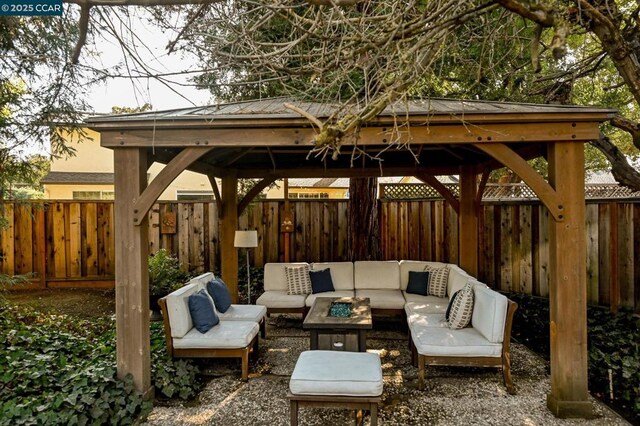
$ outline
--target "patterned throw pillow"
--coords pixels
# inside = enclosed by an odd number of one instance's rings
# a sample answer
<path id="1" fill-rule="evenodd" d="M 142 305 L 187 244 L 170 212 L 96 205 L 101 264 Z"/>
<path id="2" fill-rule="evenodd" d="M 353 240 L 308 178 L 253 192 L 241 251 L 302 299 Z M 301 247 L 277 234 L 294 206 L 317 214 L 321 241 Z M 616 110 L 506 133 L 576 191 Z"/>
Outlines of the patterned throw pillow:
<path id="1" fill-rule="evenodd" d="M 428 294 L 434 296 L 443 298 L 446 297 L 449 273 L 449 269 L 448 266 L 437 267 L 435 266 L 427 265 L 424 269 L 425 272 L 429 272 Z"/>
<path id="2" fill-rule="evenodd" d="M 299 266 L 285 266 L 285 272 L 289 295 L 304 295 L 311 294 L 312 292 L 311 284 L 309 274 L 310 269 L 308 265 L 303 265 Z"/>
<path id="3" fill-rule="evenodd" d="M 457 292 L 450 302 L 451 308 L 449 311 L 448 327 L 452 329 L 461 329 L 467 327 L 471 320 L 473 311 L 474 299 L 473 287 L 471 283 L 467 283 L 463 289 Z"/>

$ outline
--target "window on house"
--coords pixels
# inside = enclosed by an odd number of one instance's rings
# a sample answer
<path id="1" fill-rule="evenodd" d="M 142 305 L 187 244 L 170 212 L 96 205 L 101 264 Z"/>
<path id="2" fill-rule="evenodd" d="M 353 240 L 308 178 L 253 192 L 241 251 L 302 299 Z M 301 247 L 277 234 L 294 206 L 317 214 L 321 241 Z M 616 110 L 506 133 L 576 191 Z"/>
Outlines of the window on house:
<path id="1" fill-rule="evenodd" d="M 114 200 L 114 191 L 72 191 L 72 198 L 75 200 Z"/>
<path id="2" fill-rule="evenodd" d="M 214 195 L 212 191 L 184 191 L 178 190 L 175 198 L 179 201 L 209 201 L 214 200 Z"/>
<path id="3" fill-rule="evenodd" d="M 314 192 L 310 193 L 290 193 L 288 198 L 309 199 L 320 199 L 329 198 L 329 194 L 325 192 Z"/>

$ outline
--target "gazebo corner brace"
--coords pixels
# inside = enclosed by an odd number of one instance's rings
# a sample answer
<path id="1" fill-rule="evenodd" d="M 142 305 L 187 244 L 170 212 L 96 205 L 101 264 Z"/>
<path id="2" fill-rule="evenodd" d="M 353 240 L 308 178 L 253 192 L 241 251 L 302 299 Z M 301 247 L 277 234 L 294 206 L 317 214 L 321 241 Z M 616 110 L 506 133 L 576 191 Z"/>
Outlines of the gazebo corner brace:
<path id="1" fill-rule="evenodd" d="M 502 143 L 477 143 L 473 146 L 489 155 L 510 169 L 520 177 L 538 196 L 541 202 L 545 205 L 556 222 L 564 222 L 564 206 L 558 194 L 552 186 L 532 167 L 521 156 L 506 145 Z"/>

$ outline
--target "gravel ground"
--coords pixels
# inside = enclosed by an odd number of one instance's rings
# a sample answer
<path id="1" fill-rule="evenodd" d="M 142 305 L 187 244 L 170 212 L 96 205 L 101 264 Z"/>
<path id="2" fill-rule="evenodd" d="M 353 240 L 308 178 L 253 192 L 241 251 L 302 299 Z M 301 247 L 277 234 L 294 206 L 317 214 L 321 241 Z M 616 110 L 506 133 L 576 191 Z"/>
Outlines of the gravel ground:
<path id="1" fill-rule="evenodd" d="M 381 356 L 384 378 L 384 391 L 379 413 L 379 425 L 567 425 L 627 425 L 628 423 L 599 402 L 594 400 L 596 418 L 592 420 L 560 420 L 553 417 L 546 407 L 546 396 L 550 388 L 548 363 L 520 344 L 512 344 L 512 372 L 518 395 L 508 395 L 503 385 L 501 372 L 493 369 L 434 367 L 428 367 L 425 391 L 417 391 L 417 369 L 411 365 L 406 333 L 399 322 L 375 321 L 376 329 L 369 333 L 367 341 L 368 351 L 377 353 Z M 300 320 L 287 316 L 271 317 L 268 324 L 267 339 L 260 342 L 259 360 L 251 365 L 249 382 L 239 381 L 240 367 L 238 360 L 209 360 L 202 368 L 209 381 L 196 400 L 187 403 L 155 407 L 147 420 L 148 425 L 180 425 L 265 426 L 288 425 L 288 403 L 286 396 L 290 375 L 300 352 L 309 349 L 308 334 L 302 330 Z M 353 424 L 353 412 L 335 409 L 301 409 L 299 415 L 300 425 L 334 425 Z M 369 417 L 367 413 L 364 424 L 369 424 Z"/>

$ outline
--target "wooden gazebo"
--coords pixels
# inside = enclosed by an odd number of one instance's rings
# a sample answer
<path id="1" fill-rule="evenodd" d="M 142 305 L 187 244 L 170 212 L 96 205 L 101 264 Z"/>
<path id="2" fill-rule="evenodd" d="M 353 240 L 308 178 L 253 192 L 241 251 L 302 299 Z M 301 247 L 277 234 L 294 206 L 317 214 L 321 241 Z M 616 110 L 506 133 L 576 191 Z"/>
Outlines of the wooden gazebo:
<path id="1" fill-rule="evenodd" d="M 550 223 L 551 392 L 548 396 L 548 408 L 558 417 L 588 416 L 592 409 L 588 398 L 587 371 L 586 274 L 585 260 L 584 143 L 599 137 L 599 124 L 611 118 L 614 111 L 600 108 L 435 99 L 399 104 L 386 110 L 361 128 L 358 138 L 346 138 L 338 160 L 307 158 L 316 131 L 307 119 L 284 107 L 287 101 L 323 121 L 334 111 L 333 105 L 294 101 L 279 98 L 157 112 L 94 117 L 88 120 L 89 127 L 101 133 L 101 146 L 114 149 L 115 179 L 117 363 L 120 377 L 132 373 L 137 390 L 143 393 L 151 392 L 147 255 L 149 250 L 147 219 L 151 207 L 170 182 L 186 169 L 208 175 L 221 215 L 221 268 L 223 276 L 237 299 L 237 252 L 233 245 L 239 214 L 260 191 L 276 179 L 306 177 L 414 176 L 435 187 L 452 205 L 459 214 L 459 262 L 461 267 L 474 276 L 478 271 L 478 207 L 489 171 L 506 165 L 535 191 L 553 219 Z M 460 197 L 456 197 L 433 177 L 446 174 L 460 175 Z M 261 178 L 260 182 L 238 203 L 237 194 L 238 178 Z M 547 157 L 549 168 L 548 182 L 526 162 L 539 156 Z M 382 151 L 382 164 L 363 155 L 352 168 L 351 161 L 352 143 L 356 142 L 371 157 Z M 167 165 L 153 181 L 147 183 L 147 169 L 154 161 Z M 391 141 L 405 143 L 407 149 L 386 149 Z M 222 179 L 221 189 L 217 187 L 215 177 Z"/>

